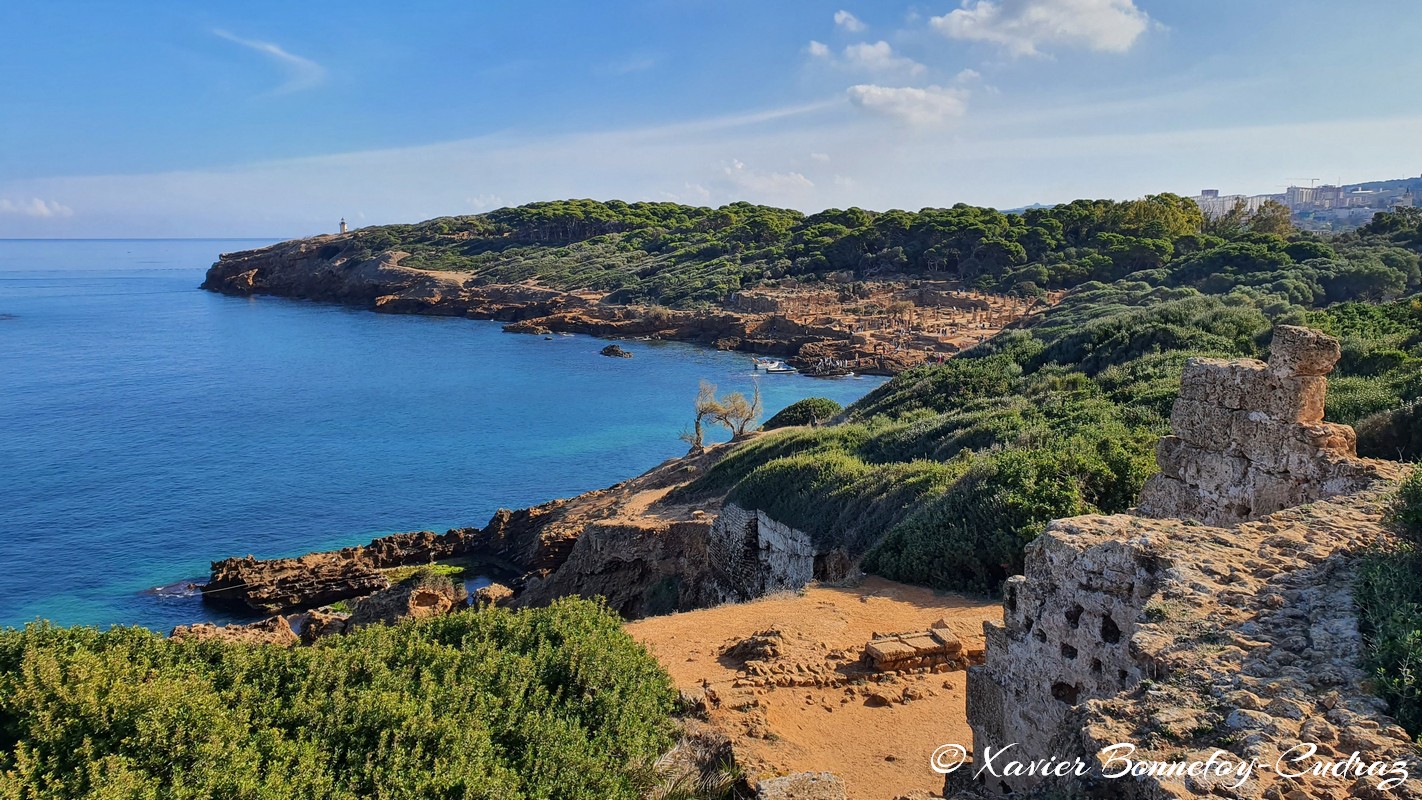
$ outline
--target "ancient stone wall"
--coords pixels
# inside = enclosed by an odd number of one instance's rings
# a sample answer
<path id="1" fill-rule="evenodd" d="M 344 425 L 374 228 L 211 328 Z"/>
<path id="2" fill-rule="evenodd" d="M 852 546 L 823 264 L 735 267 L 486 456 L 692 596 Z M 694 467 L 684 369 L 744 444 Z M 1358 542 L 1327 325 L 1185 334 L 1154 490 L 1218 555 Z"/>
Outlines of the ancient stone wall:
<path id="1" fill-rule="evenodd" d="M 1086 516 L 1053 522 L 1027 549 L 1024 572 L 1004 586 L 1004 622 L 986 625 L 986 662 L 969 670 L 967 708 L 977 766 L 991 761 L 988 751 L 1015 744 L 1013 759 L 1080 758 L 1095 768 L 1087 776 L 1056 779 L 965 770 L 950 775 L 946 791 L 1124 798 L 1224 797 L 1269 798 L 1422 797 L 1422 764 L 1417 748 L 1368 688 L 1353 596 L 1357 553 L 1389 539 L 1381 504 L 1389 481 L 1402 475 L 1400 464 L 1356 459 L 1351 428 L 1322 422 L 1326 375 L 1338 358 L 1338 342 L 1314 331 L 1282 325 L 1275 334 L 1270 361 L 1194 359 L 1187 364 L 1169 435 L 1157 450 L 1162 472 L 1144 488 L 1138 515 Z M 1196 776 L 1107 779 L 1102 775 L 1103 747 L 1133 745 L 1137 761 L 1177 762 L 1207 759 L 1213 753 L 1261 765 L 1243 782 Z M 1356 751 L 1362 760 L 1404 764 L 1411 780 L 1379 790 L 1380 777 L 1351 774 L 1286 778 L 1275 766 L 1289 749 L 1310 744 L 1319 749 L 1303 766 L 1341 761 Z"/>
<path id="2" fill-rule="evenodd" d="M 1086 698 L 1111 696 L 1138 682 L 1141 670 L 1130 654 L 1129 642 L 1147 599 L 1152 596 L 1161 564 L 1157 556 L 1123 541 L 1085 540 L 1075 519 L 1053 522 L 1044 534 L 1027 546 L 1026 575 L 1013 577 L 1003 586 L 1004 625 L 986 625 L 986 664 L 969 672 L 967 706 L 979 762 L 986 747 L 1015 741 L 1022 752 L 1049 754 L 1059 731 L 1077 704 Z M 1127 540 L 1134 517 L 1113 517 Z M 998 789 L 1021 789 L 1032 784 L 1006 778 Z"/>
<path id="3" fill-rule="evenodd" d="M 762 511 L 745 509 L 733 503 L 726 503 L 711 529 L 707 546 L 712 568 L 724 577 L 731 588 L 743 599 L 750 599 L 779 591 L 798 589 L 813 580 L 815 551 L 809 535 L 773 520 Z"/>
<path id="4" fill-rule="evenodd" d="M 1275 331 L 1268 364 L 1252 359 L 1190 359 L 1184 367 L 1180 392 L 1171 414 L 1172 435 L 1162 438 L 1156 451 L 1160 472 L 1148 480 L 1139 499 L 1138 513 L 1148 516 L 1198 519 L 1210 524 L 1231 525 L 1326 497 L 1357 492 L 1379 477 L 1374 462 L 1356 458 L 1356 434 L 1351 427 L 1323 422 L 1326 378 L 1340 356 L 1339 342 L 1324 334 L 1294 326 L 1279 326 Z"/>

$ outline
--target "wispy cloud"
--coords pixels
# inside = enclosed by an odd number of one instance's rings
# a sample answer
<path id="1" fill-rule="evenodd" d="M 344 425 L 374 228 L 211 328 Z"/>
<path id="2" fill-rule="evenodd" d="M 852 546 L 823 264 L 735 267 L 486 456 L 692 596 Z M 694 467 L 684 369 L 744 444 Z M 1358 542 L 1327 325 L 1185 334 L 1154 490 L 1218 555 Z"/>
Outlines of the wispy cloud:
<path id="1" fill-rule="evenodd" d="M 615 61 L 604 64 L 599 67 L 600 72 L 616 77 L 646 71 L 658 65 L 661 59 L 659 55 L 642 53 L 630 55 Z"/>
<path id="2" fill-rule="evenodd" d="M 73 209 L 56 201 L 34 197 L 26 200 L 12 200 L 0 197 L 0 215 L 12 215 L 36 218 L 46 218 L 69 217 L 73 215 Z"/>
<path id="3" fill-rule="evenodd" d="M 724 176 L 739 190 L 765 196 L 780 197 L 799 194 L 814 187 L 814 183 L 800 172 L 768 172 L 752 169 L 739 160 L 733 160 L 723 170 Z"/>
<path id="4" fill-rule="evenodd" d="M 289 94 L 315 88 L 325 81 L 327 73 L 324 67 L 309 59 L 296 55 L 273 43 L 242 38 L 221 29 L 213 29 L 214 35 L 262 54 L 277 64 L 286 74 L 286 81 L 270 92 L 274 95 Z"/>

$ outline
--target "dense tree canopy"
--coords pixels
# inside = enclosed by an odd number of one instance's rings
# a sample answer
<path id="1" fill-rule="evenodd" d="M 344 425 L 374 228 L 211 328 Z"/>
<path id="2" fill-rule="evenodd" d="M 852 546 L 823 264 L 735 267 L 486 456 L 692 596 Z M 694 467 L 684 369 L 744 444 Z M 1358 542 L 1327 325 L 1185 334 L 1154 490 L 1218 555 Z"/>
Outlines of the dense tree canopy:
<path id="1" fill-rule="evenodd" d="M 1295 232 L 1282 205 L 1206 219 L 1193 201 L 1170 193 L 1129 201 L 1084 200 L 1012 214 L 971 206 L 875 212 L 857 208 L 831 209 L 807 216 L 793 210 L 737 202 L 717 209 L 660 203 L 578 200 L 537 203 L 476 216 L 440 218 L 423 223 L 361 229 L 353 235 L 359 254 L 398 249 L 411 253 L 404 264 L 422 268 L 471 271 L 494 283 L 534 279 L 558 288 L 608 291 L 618 300 L 682 306 L 720 302 L 733 291 L 790 277 L 812 282 L 833 273 L 851 273 L 855 279 L 894 276 L 956 279 L 984 289 L 1033 293 L 1137 275 L 1157 285 L 1192 286 L 1216 294 L 1242 285 L 1304 305 L 1348 299 L 1395 297 L 1417 287 L 1418 220 L 1409 212 L 1383 215 L 1358 233 L 1332 244 Z"/>

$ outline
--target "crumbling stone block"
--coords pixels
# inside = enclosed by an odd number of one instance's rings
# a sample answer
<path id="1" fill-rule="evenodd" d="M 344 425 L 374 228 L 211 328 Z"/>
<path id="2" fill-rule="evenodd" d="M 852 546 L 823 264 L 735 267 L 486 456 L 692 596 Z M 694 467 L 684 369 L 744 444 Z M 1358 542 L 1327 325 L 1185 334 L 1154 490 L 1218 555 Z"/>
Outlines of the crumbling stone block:
<path id="1" fill-rule="evenodd" d="M 1337 339 L 1320 332 L 1299 326 L 1281 325 L 1275 328 L 1268 366 L 1282 376 L 1326 376 L 1331 372 L 1341 356 L 1341 346 Z"/>
<path id="2" fill-rule="evenodd" d="M 1337 342 L 1324 334 L 1295 326 L 1277 327 L 1269 364 L 1251 359 L 1190 359 L 1183 368 L 1181 389 L 1170 418 L 1173 435 L 1161 439 L 1156 454 L 1161 473 L 1144 484 L 1137 511 L 1146 516 L 1192 518 L 1219 525 L 1232 525 L 1286 508 L 1337 494 L 1357 492 L 1379 476 L 1372 463 L 1356 459 L 1356 436 L 1350 427 L 1322 422 L 1326 393 L 1326 377 L 1341 352 Z"/>
<path id="3" fill-rule="evenodd" d="M 875 671 L 901 671 L 956 662 L 960 660 L 963 650 L 961 642 L 944 623 L 940 622 L 926 631 L 922 631 L 877 637 L 865 645 L 861 660 Z"/>

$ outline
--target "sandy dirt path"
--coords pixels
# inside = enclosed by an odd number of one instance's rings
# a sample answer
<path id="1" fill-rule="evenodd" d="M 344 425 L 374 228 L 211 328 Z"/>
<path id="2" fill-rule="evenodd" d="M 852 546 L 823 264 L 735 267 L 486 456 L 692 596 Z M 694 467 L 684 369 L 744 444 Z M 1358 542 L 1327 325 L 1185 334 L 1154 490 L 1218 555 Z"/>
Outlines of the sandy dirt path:
<path id="1" fill-rule="evenodd" d="M 860 652 L 873 635 L 923 630 L 944 619 L 969 652 L 982 650 L 982 621 L 1001 621 L 1001 605 L 989 599 L 942 593 L 871 577 L 850 587 L 812 586 L 801 593 L 780 595 L 750 602 L 629 622 L 627 630 L 656 654 L 680 690 L 709 695 L 710 722 L 732 738 L 740 765 L 752 780 L 801 771 L 830 771 L 842 777 L 852 800 L 887 800 L 916 791 L 940 792 L 943 778 L 929 770 L 929 756 L 938 745 L 953 742 L 971 746 L 971 735 L 965 720 L 965 672 L 920 671 L 879 677 L 866 675 L 857 663 Z M 725 649 L 759 632 L 772 630 L 775 653 L 767 659 L 777 672 L 768 680 L 753 680 L 741 660 L 724 655 Z M 764 685 L 788 680 L 805 685 Z"/>

